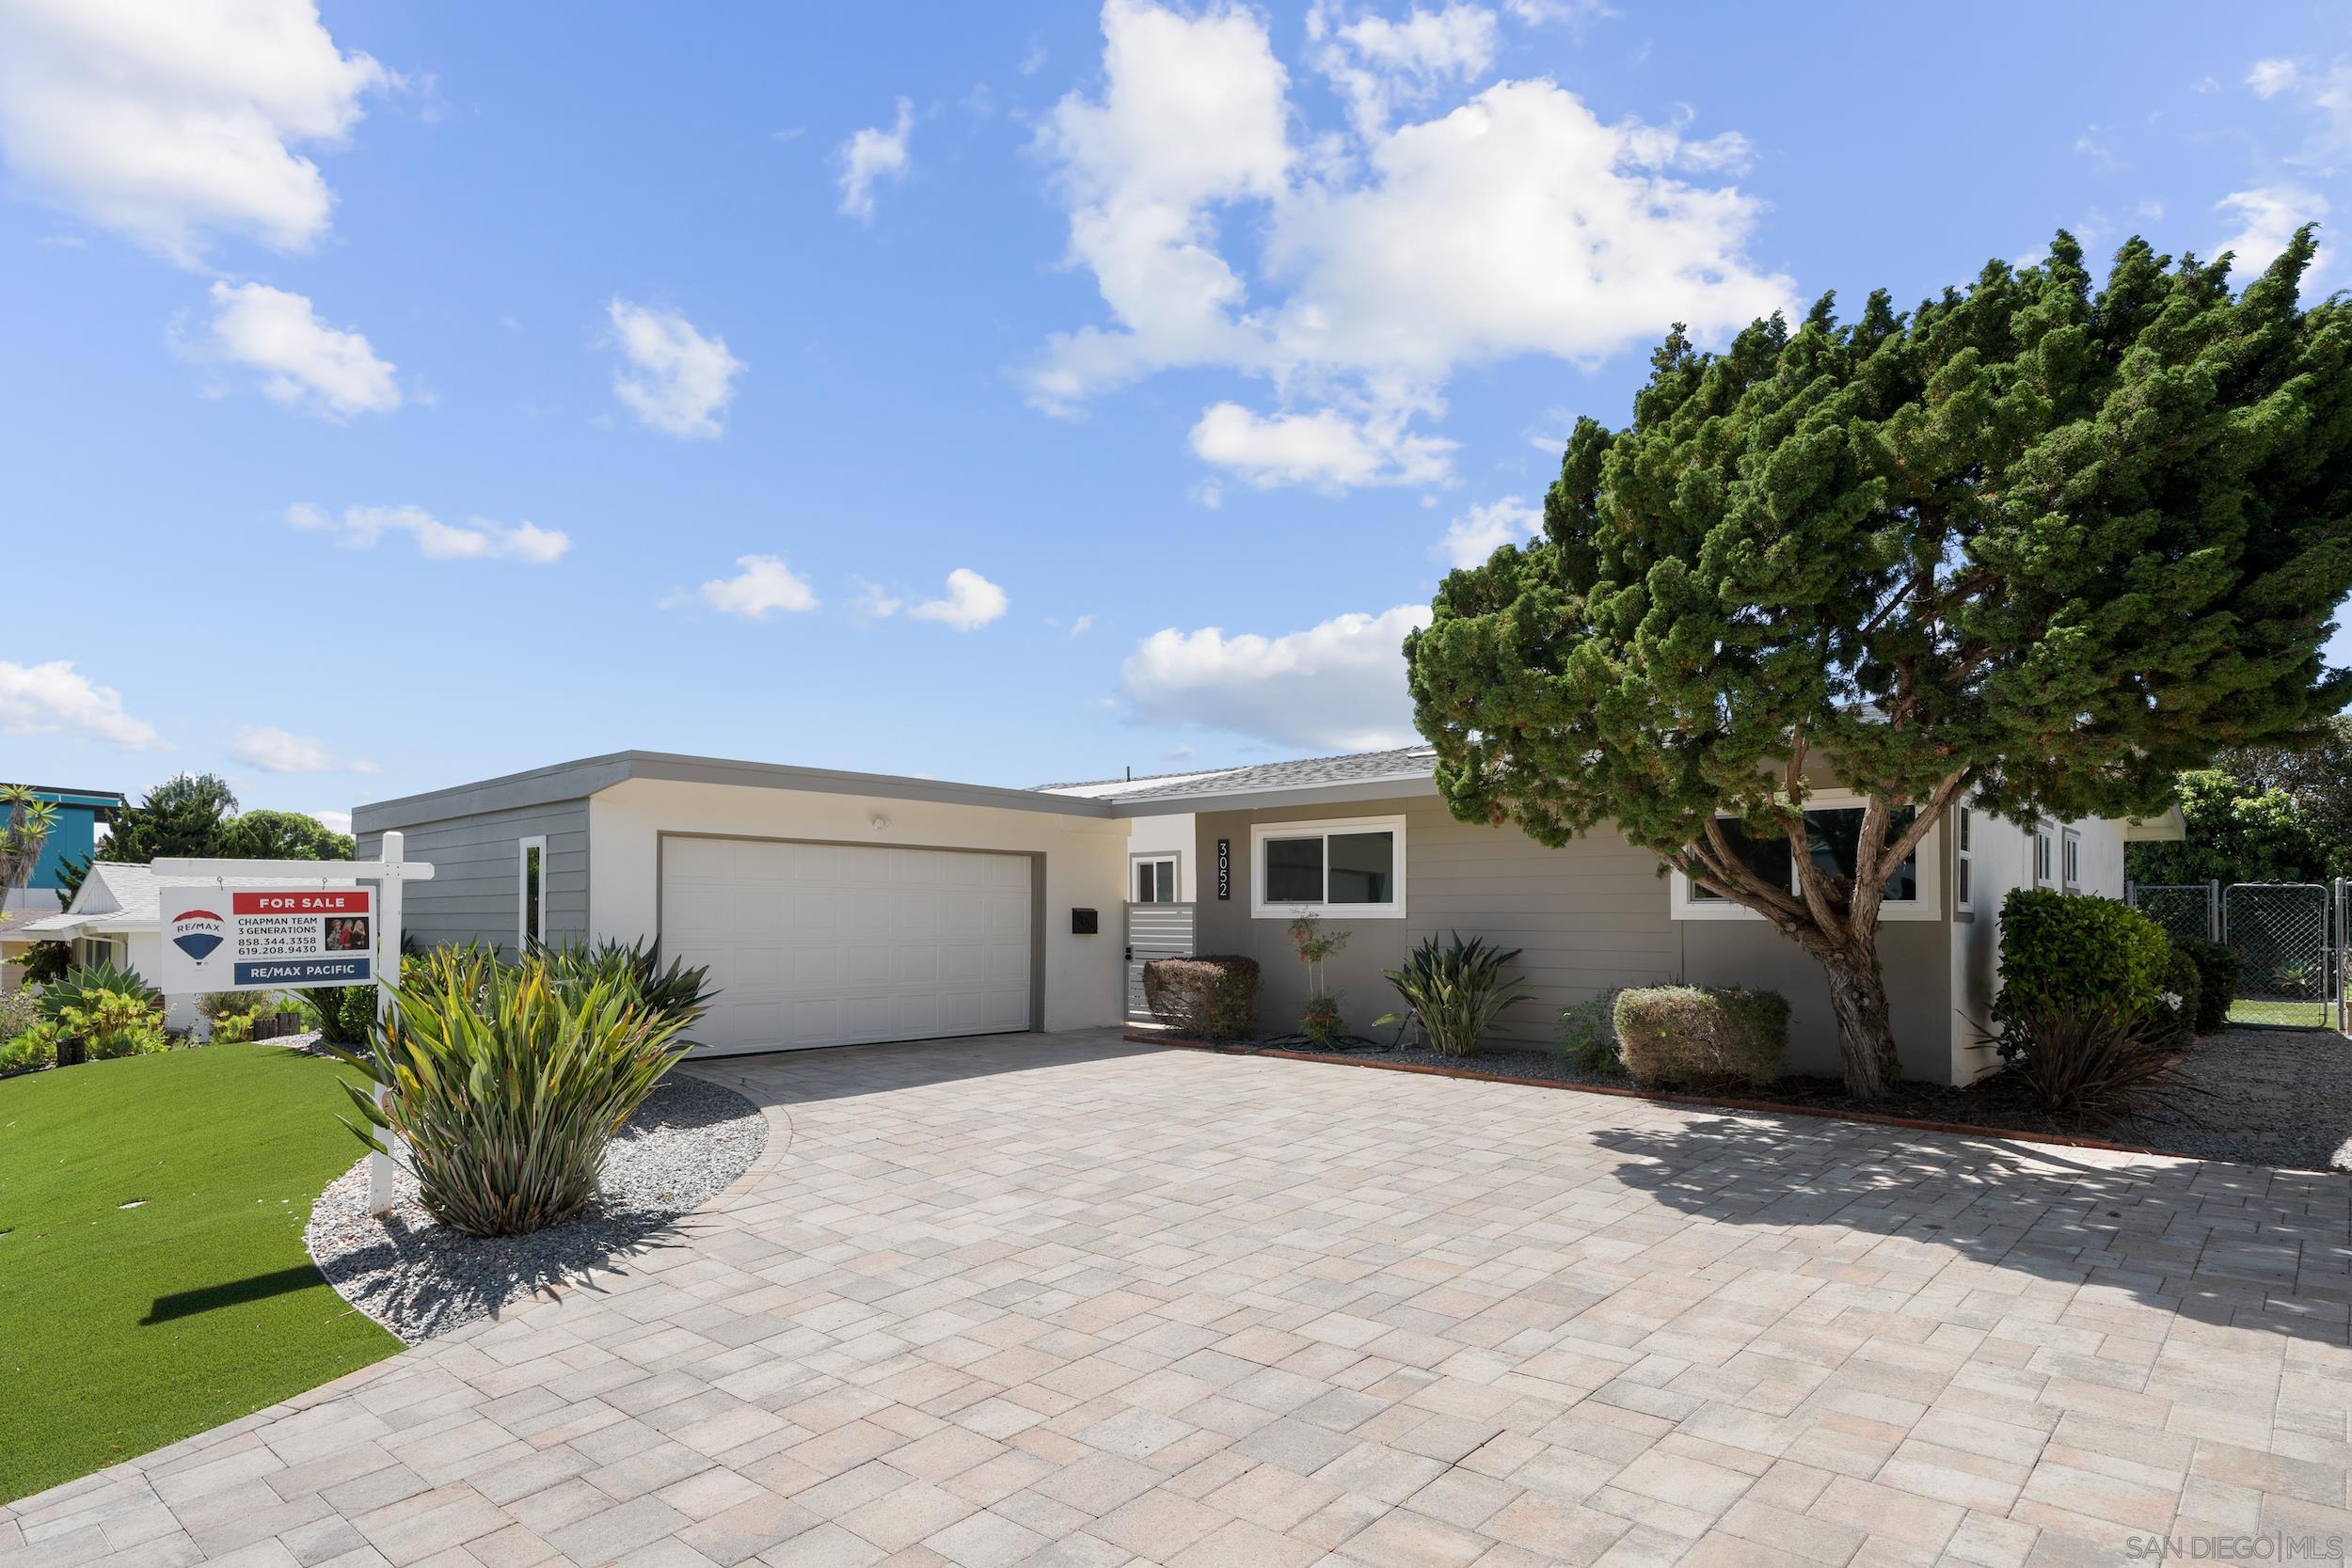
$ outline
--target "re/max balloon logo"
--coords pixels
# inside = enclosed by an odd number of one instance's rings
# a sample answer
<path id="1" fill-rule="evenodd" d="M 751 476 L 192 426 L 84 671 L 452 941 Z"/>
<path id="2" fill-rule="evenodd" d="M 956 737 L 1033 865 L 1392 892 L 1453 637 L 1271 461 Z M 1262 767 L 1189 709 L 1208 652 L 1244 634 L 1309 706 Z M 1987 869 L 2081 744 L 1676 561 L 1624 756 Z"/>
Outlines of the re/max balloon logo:
<path id="1" fill-rule="evenodd" d="M 224 941 L 227 925 L 222 917 L 212 911 L 198 909 L 184 911 L 175 916 L 169 923 L 170 941 L 195 962 L 202 964 Z"/>

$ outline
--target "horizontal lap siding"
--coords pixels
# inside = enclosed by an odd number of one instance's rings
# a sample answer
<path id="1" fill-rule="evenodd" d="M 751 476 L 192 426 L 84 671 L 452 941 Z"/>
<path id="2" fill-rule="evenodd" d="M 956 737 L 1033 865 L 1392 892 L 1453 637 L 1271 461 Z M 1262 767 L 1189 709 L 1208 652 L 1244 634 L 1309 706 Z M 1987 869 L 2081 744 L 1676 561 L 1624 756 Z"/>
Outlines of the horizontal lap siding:
<path id="1" fill-rule="evenodd" d="M 477 941 L 509 950 L 515 946 L 519 927 L 519 844 L 524 837 L 546 837 L 546 930 L 550 941 L 582 941 L 588 937 L 589 835 L 585 799 L 416 824 L 405 829 L 405 857 L 435 864 L 435 879 L 407 887 L 404 908 L 405 930 L 422 944 Z M 362 857 L 377 853 L 382 835 L 367 834 L 358 841 Z"/>
<path id="2" fill-rule="evenodd" d="M 1218 837 L 1232 841 L 1232 897 L 1219 904 L 1206 884 L 1199 904 L 1201 951 L 1247 953 L 1262 964 L 1261 1025 L 1271 1033 L 1293 1027 L 1306 997 L 1306 977 L 1283 931 L 1285 920 L 1250 918 L 1250 824 L 1402 815 L 1406 820 L 1406 918 L 1400 920 L 1327 918 L 1327 928 L 1350 931 L 1349 945 L 1327 964 L 1327 986 L 1337 990 L 1348 1027 L 1369 1034 L 1371 1021 L 1399 1005 L 1382 971 L 1398 966 L 1422 937 L 1455 931 L 1522 950 L 1509 972 L 1532 999 L 1502 1016 L 1497 1037 L 1541 1041 L 1554 1037 L 1561 1011 L 1611 987 L 1675 978 L 1680 973 L 1679 936 L 1669 915 L 1667 884 L 1655 875 L 1656 860 L 1606 827 L 1560 849 L 1546 848 L 1517 830 L 1460 824 L 1433 796 L 1329 807 L 1203 814 L 1199 818 L 1199 864 L 1212 865 Z"/>

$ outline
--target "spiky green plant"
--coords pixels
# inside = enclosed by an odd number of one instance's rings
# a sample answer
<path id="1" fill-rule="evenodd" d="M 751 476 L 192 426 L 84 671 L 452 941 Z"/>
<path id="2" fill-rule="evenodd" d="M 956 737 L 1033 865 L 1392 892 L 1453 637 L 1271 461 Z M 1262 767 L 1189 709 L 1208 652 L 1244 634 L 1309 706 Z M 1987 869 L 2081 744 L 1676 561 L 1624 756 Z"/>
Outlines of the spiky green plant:
<path id="1" fill-rule="evenodd" d="M 396 1134 L 407 1147 L 425 1209 L 446 1226 L 482 1237 L 523 1233 L 561 1224 L 596 1194 L 609 1141 L 684 1052 L 680 1036 L 700 1008 L 681 1016 L 657 1013 L 617 974 L 572 983 L 545 954 L 503 966 L 484 950 L 452 948 L 405 960 L 387 1022 L 375 1028 L 370 1058 L 340 1053 L 368 1082 L 346 1085 L 364 1123 L 352 1129 L 371 1148 L 384 1149 L 383 1133 Z"/>
<path id="2" fill-rule="evenodd" d="M 700 1017 L 716 991 L 707 984 L 707 966 L 688 967 L 679 959 L 662 967 L 660 961 L 658 942 L 644 940 L 626 944 L 608 939 L 596 943 L 531 944 L 525 958 L 547 961 L 559 985 L 582 986 L 604 980 L 621 980 L 652 1015 L 691 1021 Z"/>
<path id="3" fill-rule="evenodd" d="M 1423 938 L 1401 969 L 1384 971 L 1429 1037 L 1432 1047 L 1443 1055 L 1466 1057 L 1476 1053 L 1481 1038 L 1500 1013 L 1530 998 L 1527 992 L 1505 990 L 1502 968 L 1519 956 L 1520 949 L 1502 950 L 1476 937 L 1465 942 L 1455 931 L 1442 946 L 1434 935 Z M 1406 1014 L 1389 1014 L 1375 1022 L 1377 1027 L 1401 1021 Z"/>
<path id="4" fill-rule="evenodd" d="M 38 1003 L 43 1018 L 57 1022 L 68 1008 L 93 1006 L 96 997 L 103 993 L 132 996 L 143 1000 L 151 1012 L 162 1013 L 166 1004 L 162 993 L 133 969 L 118 967 L 109 961 L 72 966 L 63 976 L 43 986 Z"/>

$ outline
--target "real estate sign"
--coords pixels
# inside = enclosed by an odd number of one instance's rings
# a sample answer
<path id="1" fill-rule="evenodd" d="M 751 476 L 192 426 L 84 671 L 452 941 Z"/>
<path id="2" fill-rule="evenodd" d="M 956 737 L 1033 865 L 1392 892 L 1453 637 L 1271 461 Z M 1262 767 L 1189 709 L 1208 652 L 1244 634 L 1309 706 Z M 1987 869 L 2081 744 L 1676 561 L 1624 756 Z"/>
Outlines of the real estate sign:
<path id="1" fill-rule="evenodd" d="M 369 983 L 373 976 L 374 894 L 364 888 L 230 888 L 215 885 L 164 888 L 159 892 L 163 969 L 156 981 L 166 992 L 209 991 L 251 989 L 300 989 Z"/>

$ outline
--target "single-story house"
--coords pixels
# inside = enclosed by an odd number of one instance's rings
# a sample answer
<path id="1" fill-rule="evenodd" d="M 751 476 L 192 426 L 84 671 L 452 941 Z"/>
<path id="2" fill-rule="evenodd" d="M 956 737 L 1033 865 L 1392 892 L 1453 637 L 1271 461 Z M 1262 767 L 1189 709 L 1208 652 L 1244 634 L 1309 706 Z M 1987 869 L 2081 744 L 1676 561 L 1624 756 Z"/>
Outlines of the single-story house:
<path id="1" fill-rule="evenodd" d="M 126 798 L 119 792 L 57 786 L 29 785 L 31 798 L 53 807 L 52 821 L 40 853 L 23 879 L 8 888 L 0 911 L 0 984 L 14 985 L 18 978 L 15 967 L 38 937 L 24 928 L 29 921 L 63 911 L 66 903 L 61 887 L 63 866 L 90 857 L 116 816 L 127 807 Z"/>
<path id="2" fill-rule="evenodd" d="M 1824 983 L 1817 964 L 1756 916 L 1689 886 L 1607 828 L 1553 850 L 1509 828 L 1459 823 L 1438 797 L 1428 749 L 1404 749 L 1145 778 L 1009 788 L 641 752 L 620 752 L 358 807 L 353 823 L 363 859 L 395 828 L 437 876 L 406 891 L 407 928 L 423 942 L 659 939 L 664 957 L 709 966 L 720 995 L 699 1032 L 704 1052 L 742 1053 L 1118 1023 L 1136 1015 L 1141 959 L 1179 952 L 1249 954 L 1262 963 L 1261 1023 L 1285 1030 L 1306 993 L 1285 927 L 1303 909 L 1351 938 L 1327 967 L 1349 1023 L 1361 1030 L 1395 1002 L 1383 976 L 1422 936 L 1455 930 L 1522 949 L 1514 970 L 1534 1001 L 1504 1017 L 1499 1038 L 1549 1041 L 1563 1008 L 1621 985 L 1673 981 L 1775 988 L 1793 1004 L 1791 1069 L 1835 1073 L 1839 1057 Z M 1905 1075 L 1964 1083 L 1991 1065 L 1976 1036 L 1993 995 L 2000 898 L 2020 884 L 2120 896 L 2127 837 L 2177 836 L 2178 824 L 2090 820 L 2020 828 L 1963 807 L 1931 829 L 1887 902 L 1881 945 Z M 1859 802 L 1825 790 L 1811 802 L 1824 856 L 1853 838 Z"/>
<path id="3" fill-rule="evenodd" d="M 110 963 L 135 971 L 151 982 L 162 973 L 161 891 L 167 882 L 144 863 L 95 862 L 66 911 L 27 922 L 24 928 L 34 939 L 70 942 L 76 964 Z M 201 879 L 225 889 L 352 885 L 348 879 L 326 879 L 304 870 L 313 863 L 289 861 L 286 877 L 267 879 Z M 193 1030 L 198 1024 L 198 992 L 166 992 L 166 1025 L 173 1031 Z M 174 886 L 191 879 L 172 879 Z"/>

